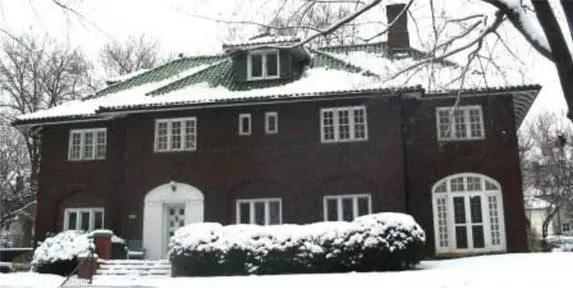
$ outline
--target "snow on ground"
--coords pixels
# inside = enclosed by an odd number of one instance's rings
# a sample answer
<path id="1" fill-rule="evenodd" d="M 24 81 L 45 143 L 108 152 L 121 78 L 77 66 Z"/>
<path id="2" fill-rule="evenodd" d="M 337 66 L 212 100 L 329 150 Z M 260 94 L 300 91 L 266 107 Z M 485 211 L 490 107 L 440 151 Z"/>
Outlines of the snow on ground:
<path id="1" fill-rule="evenodd" d="M 65 278 L 61 276 L 57 275 L 49 274 L 41 274 L 29 272 L 23 273 L 12 273 L 4 274 L 0 273 L 0 287 L 5 288 L 10 288 L 14 287 L 23 288 L 44 288 L 42 287 L 50 288 L 59 287 Z"/>
<path id="2" fill-rule="evenodd" d="M 384 287 L 423 288 L 505 288 L 512 287 L 527 288 L 550 287 L 557 288 L 570 286 L 568 277 L 573 259 L 573 253 L 559 253 L 503 254 L 499 255 L 470 257 L 450 260 L 430 261 L 425 261 L 418 265 L 417 270 L 398 272 L 319 274 L 267 276 L 202 277 L 190 278 L 155 278 L 105 277 L 99 276 L 93 280 L 95 285 L 131 286 L 138 285 L 156 287 L 199 287 L 220 288 L 237 287 L 262 288 L 271 287 L 275 288 L 310 287 L 346 288 L 356 286 L 369 286 L 375 283 Z M 58 281 L 64 279 L 58 276 L 29 273 L 18 273 L 14 274 L 0 274 L 0 287 L 57 287 Z"/>

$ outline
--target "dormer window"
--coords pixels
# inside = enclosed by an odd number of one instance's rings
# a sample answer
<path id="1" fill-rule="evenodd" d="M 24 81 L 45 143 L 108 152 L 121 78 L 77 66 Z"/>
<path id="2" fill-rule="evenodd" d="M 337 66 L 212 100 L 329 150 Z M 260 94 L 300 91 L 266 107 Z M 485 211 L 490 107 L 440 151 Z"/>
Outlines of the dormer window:
<path id="1" fill-rule="evenodd" d="M 248 55 L 247 64 L 248 74 L 248 80 L 275 79 L 279 78 L 279 63 L 278 50 L 260 50 L 256 51 L 250 51 Z"/>

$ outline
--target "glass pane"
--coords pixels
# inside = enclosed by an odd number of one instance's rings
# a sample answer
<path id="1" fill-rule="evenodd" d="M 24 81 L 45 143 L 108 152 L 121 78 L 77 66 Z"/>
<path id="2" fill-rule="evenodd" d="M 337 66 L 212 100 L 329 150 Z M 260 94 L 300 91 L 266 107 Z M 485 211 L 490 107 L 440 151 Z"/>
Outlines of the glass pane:
<path id="1" fill-rule="evenodd" d="M 278 201 L 273 201 L 269 202 L 269 224 L 271 225 L 276 224 L 280 224 L 280 202 Z"/>
<path id="2" fill-rule="evenodd" d="M 499 190 L 499 187 L 495 184 L 489 181 L 485 180 L 485 182 L 486 190 L 490 191 L 495 190 Z"/>
<path id="3" fill-rule="evenodd" d="M 260 225 L 265 225 L 265 202 L 255 202 L 254 206 L 255 216 L 255 224 Z"/>
<path id="4" fill-rule="evenodd" d="M 93 157 L 94 140 L 93 138 L 94 134 L 90 132 L 84 134 L 84 140 L 83 155 L 83 159 L 92 159 Z"/>
<path id="5" fill-rule="evenodd" d="M 260 54 L 253 54 L 250 56 L 251 60 L 251 77 L 262 77 L 262 55 Z"/>
<path id="6" fill-rule="evenodd" d="M 369 204 L 368 197 L 361 197 L 357 199 L 358 203 L 358 216 L 366 215 L 370 213 L 369 208 Z"/>
<path id="7" fill-rule="evenodd" d="M 449 112 L 446 110 L 439 110 L 438 112 L 438 116 L 439 128 L 438 126 L 439 134 L 441 139 L 445 139 L 450 138 L 451 132 L 449 117 Z"/>
<path id="8" fill-rule="evenodd" d="M 267 119 L 268 123 L 268 130 L 269 132 L 273 132 L 276 131 L 276 116 L 274 115 L 269 115 Z"/>
<path id="9" fill-rule="evenodd" d="M 436 193 L 440 193 L 447 192 L 447 189 L 446 182 L 441 183 L 440 185 L 436 186 L 435 190 L 433 191 Z"/>
<path id="10" fill-rule="evenodd" d="M 242 117 L 241 120 L 242 121 L 241 128 L 242 133 L 247 134 L 251 133 L 250 132 L 250 117 Z"/>
<path id="11" fill-rule="evenodd" d="M 89 231 L 90 229 L 90 212 L 81 212 L 81 216 L 80 218 L 81 224 L 80 229 L 84 231 Z"/>
<path id="12" fill-rule="evenodd" d="M 98 133 L 97 131 L 96 146 L 96 153 L 95 157 L 99 159 L 101 159 L 105 158 L 106 150 L 106 132 L 104 131 L 99 131 Z"/>
<path id="13" fill-rule="evenodd" d="M 323 130 L 324 140 L 333 140 L 335 139 L 334 118 L 334 112 L 332 111 L 324 111 L 323 114 Z"/>
<path id="14" fill-rule="evenodd" d="M 75 212 L 71 212 L 69 213 L 68 214 L 68 218 L 67 229 L 74 230 L 78 229 L 77 228 L 77 213 Z"/>
<path id="15" fill-rule="evenodd" d="M 482 191 L 481 178 L 477 177 L 473 177 L 469 176 L 471 177 L 467 177 L 466 182 L 467 180 L 467 190 L 470 191 Z"/>
<path id="16" fill-rule="evenodd" d="M 171 149 L 180 149 L 181 147 L 181 122 L 177 121 L 173 122 L 171 122 Z"/>
<path id="17" fill-rule="evenodd" d="M 350 139 L 350 135 L 349 112 L 348 110 L 339 110 L 338 113 L 339 134 L 339 139 L 341 140 Z"/>
<path id="18" fill-rule="evenodd" d="M 95 212 L 94 215 L 94 229 L 102 229 L 103 227 L 103 213 L 101 212 Z"/>
<path id="19" fill-rule="evenodd" d="M 454 120 L 455 134 L 455 138 L 459 139 L 463 139 L 467 137 L 467 133 L 466 129 L 467 125 L 464 110 L 455 110 L 454 113 Z"/>
<path id="20" fill-rule="evenodd" d="M 193 120 L 187 120 L 186 122 L 185 120 L 184 137 L 184 148 L 187 149 L 193 149 L 195 148 L 196 136 L 196 132 L 195 121 Z"/>
<path id="21" fill-rule="evenodd" d="M 466 223 L 466 221 L 464 197 L 455 197 L 453 198 L 454 206 L 454 213 L 455 223 L 457 224 L 461 224 Z"/>
<path id="22" fill-rule="evenodd" d="M 250 203 L 241 203 L 239 206 L 239 219 L 238 219 L 240 224 L 249 224 L 250 222 Z"/>
<path id="23" fill-rule="evenodd" d="M 482 119 L 481 110 L 479 109 L 473 109 L 469 111 L 470 125 L 471 137 L 480 138 L 483 136 L 483 131 L 481 123 L 482 123 Z"/>
<path id="24" fill-rule="evenodd" d="M 455 228 L 456 244 L 456 248 L 460 249 L 464 249 L 468 248 L 467 229 L 465 226 L 459 226 Z"/>
<path id="25" fill-rule="evenodd" d="M 75 160 L 80 159 L 81 155 L 80 154 L 81 138 L 81 134 L 79 133 L 73 133 L 72 136 L 71 151 L 70 155 L 70 159 L 74 159 Z"/>
<path id="26" fill-rule="evenodd" d="M 342 216 L 344 221 L 350 221 L 354 220 L 353 200 L 353 198 L 343 198 L 342 201 Z"/>
<path id="27" fill-rule="evenodd" d="M 354 135 L 355 139 L 364 139 L 366 138 L 365 115 L 365 110 L 363 109 L 357 109 L 355 110 L 354 111 Z"/>
<path id="28" fill-rule="evenodd" d="M 327 221 L 337 221 L 338 219 L 338 208 L 337 203 L 338 203 L 337 199 L 329 199 L 326 201 L 327 209 Z"/>
<path id="29" fill-rule="evenodd" d="M 156 146 L 158 151 L 162 151 L 167 150 L 167 143 L 168 138 L 167 133 L 168 128 L 166 122 L 158 122 L 157 126 L 156 137 L 156 142 L 157 140 Z"/>
<path id="30" fill-rule="evenodd" d="M 266 61 L 267 75 L 265 76 L 274 76 L 278 75 L 278 66 L 277 64 L 278 58 L 276 53 L 266 54 Z"/>
<path id="31" fill-rule="evenodd" d="M 470 198 L 470 206 L 471 222 L 474 223 L 482 223 L 482 212 L 481 197 L 479 196 L 473 196 L 471 197 Z"/>
<path id="32" fill-rule="evenodd" d="M 485 248 L 484 233 L 483 225 L 473 225 L 472 228 L 473 248 Z"/>
<path id="33" fill-rule="evenodd" d="M 461 191 L 465 191 L 464 181 L 464 177 L 458 177 L 450 180 L 450 191 L 455 192 Z"/>

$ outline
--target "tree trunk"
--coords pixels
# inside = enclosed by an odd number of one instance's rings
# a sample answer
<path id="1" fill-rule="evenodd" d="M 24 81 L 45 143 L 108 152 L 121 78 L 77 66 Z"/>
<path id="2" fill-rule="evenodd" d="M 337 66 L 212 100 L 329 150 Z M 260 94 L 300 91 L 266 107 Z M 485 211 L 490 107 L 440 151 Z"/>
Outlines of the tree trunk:
<path id="1" fill-rule="evenodd" d="M 562 89 L 568 108 L 568 118 L 573 122 L 573 63 L 572 58 L 561 29 L 550 5 L 547 0 L 535 0 L 531 2 L 535 8 L 537 18 L 546 36 L 551 49 L 553 61 L 556 66 Z M 569 15 L 567 17 L 568 21 L 573 16 Z M 569 5 L 567 5 L 569 10 Z"/>

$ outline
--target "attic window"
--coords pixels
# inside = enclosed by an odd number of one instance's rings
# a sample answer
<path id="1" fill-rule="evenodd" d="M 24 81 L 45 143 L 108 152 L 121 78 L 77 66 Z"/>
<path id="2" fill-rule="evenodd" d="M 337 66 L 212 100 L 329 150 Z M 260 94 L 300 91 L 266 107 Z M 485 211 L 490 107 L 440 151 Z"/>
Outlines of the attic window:
<path id="1" fill-rule="evenodd" d="M 248 55 L 247 63 L 248 75 L 248 80 L 273 79 L 279 78 L 279 63 L 278 50 L 261 50 L 257 51 L 250 51 Z"/>

